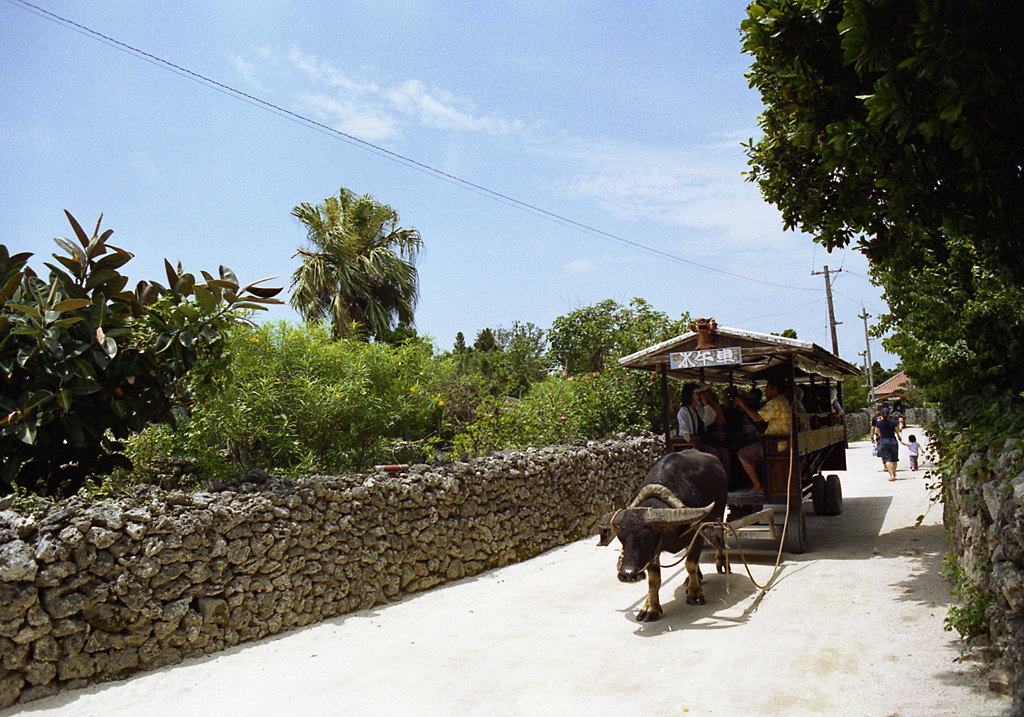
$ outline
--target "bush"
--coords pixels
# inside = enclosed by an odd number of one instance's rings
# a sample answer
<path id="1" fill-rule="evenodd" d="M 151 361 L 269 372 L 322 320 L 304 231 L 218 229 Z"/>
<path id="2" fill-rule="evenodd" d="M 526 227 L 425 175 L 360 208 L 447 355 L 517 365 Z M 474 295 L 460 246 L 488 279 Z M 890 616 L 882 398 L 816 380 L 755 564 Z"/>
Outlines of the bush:
<path id="1" fill-rule="evenodd" d="M 423 459 L 426 437 L 437 430 L 445 401 L 436 388 L 443 365 L 431 361 L 431 348 L 421 342 L 407 342 L 397 346 L 344 339 L 333 341 L 329 330 L 313 325 L 299 328 L 281 321 L 254 329 L 238 328 L 232 335 L 228 351 L 231 363 L 208 383 L 196 386 L 196 401 L 187 430 L 193 450 L 198 453 L 223 444 L 238 464 L 295 472 L 339 472 L 362 469 L 379 462 L 400 462 Z"/>
<path id="2" fill-rule="evenodd" d="M 135 292 L 124 290 L 129 279 L 118 271 L 133 257 L 128 251 L 108 244 L 112 231 L 100 232 L 100 222 L 91 238 L 68 212 L 77 241 L 55 239 L 66 255 L 53 254 L 57 264 L 45 264 L 51 271 L 45 282 L 27 264 L 31 253 L 13 254 L 0 244 L 0 378 L 0 457 L 0 495 L 14 491 L 15 486 L 51 497 L 75 494 L 90 475 L 132 469 L 122 441 L 152 423 L 173 423 L 182 381 L 202 355 L 211 361 L 220 350 L 222 330 L 243 313 L 267 303 L 281 303 L 272 298 L 280 289 L 240 288 L 232 272 L 222 266 L 219 280 L 204 273 L 205 284 L 166 263 L 168 289 L 154 282 L 140 282 Z"/>
<path id="3" fill-rule="evenodd" d="M 529 393 L 521 400 L 504 397 L 486 399 L 479 407 L 476 420 L 454 439 L 453 452 L 460 456 L 475 456 L 498 450 L 545 446 L 581 438 L 591 439 L 607 436 L 622 431 L 658 428 L 660 413 L 660 402 L 653 418 L 650 409 L 659 380 L 651 374 L 614 368 L 602 371 L 572 376 L 557 375 L 533 385 Z"/>

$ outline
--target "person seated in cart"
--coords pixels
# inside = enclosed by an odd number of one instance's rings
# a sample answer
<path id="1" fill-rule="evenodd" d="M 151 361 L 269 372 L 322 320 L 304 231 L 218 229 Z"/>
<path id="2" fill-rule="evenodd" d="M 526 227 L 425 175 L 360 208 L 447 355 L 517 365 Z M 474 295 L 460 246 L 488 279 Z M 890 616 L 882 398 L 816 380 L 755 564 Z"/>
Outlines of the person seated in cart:
<path id="1" fill-rule="evenodd" d="M 768 378 L 764 394 L 768 401 L 761 409 L 755 410 L 740 399 L 735 399 L 735 404 L 741 407 L 755 424 L 768 424 L 763 432 L 767 435 L 783 435 L 788 437 L 791 432 L 791 407 L 785 395 L 785 381 L 778 377 Z M 752 484 L 751 492 L 762 493 L 763 489 L 760 476 L 760 470 L 763 459 L 763 447 L 760 440 L 741 449 L 737 455 Z M 788 449 L 788 442 L 779 442 L 779 449 L 784 450 Z"/>

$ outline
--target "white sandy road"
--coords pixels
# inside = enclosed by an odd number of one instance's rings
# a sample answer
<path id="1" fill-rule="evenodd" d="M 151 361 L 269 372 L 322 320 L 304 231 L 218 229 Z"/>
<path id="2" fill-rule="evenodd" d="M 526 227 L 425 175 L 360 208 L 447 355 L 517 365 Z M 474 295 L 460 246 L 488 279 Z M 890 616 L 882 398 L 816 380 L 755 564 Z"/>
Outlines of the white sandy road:
<path id="1" fill-rule="evenodd" d="M 308 715 L 526 716 L 723 715 L 732 717 L 822 715 L 900 717 L 1001 715 L 1010 702 L 989 692 L 972 665 L 956 662 L 960 649 L 955 634 L 942 630 L 949 599 L 947 581 L 938 574 L 945 549 L 940 507 L 929 503 L 922 472 L 910 473 L 904 453 L 897 483 L 890 482 L 864 441 L 850 448 L 850 470 L 842 474 L 845 511 L 840 517 L 807 516 L 810 551 L 802 556 L 784 555 L 779 580 L 761 597 L 735 558 L 730 579 L 714 574 L 713 560 L 704 555 L 706 606 L 685 605 L 682 566 L 666 570 L 661 594 L 666 614 L 656 623 L 638 625 L 633 616 L 643 597 L 645 584 L 620 584 L 614 576 L 617 548 L 598 548 L 595 537 L 551 551 L 525 563 L 496 570 L 368 611 L 360 612 L 119 682 L 61 694 L 0 714 L 114 717 Z M 745 545 L 756 580 L 766 581 L 776 556 L 767 543 L 750 541 Z"/>

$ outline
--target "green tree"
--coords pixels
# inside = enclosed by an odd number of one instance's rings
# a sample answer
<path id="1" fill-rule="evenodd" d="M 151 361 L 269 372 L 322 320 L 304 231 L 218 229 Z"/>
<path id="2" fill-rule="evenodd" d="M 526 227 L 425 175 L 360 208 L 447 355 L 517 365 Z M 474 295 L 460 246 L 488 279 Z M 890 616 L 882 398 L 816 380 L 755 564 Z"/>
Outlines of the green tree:
<path id="1" fill-rule="evenodd" d="M 548 334 L 551 347 L 552 364 L 560 366 L 567 375 L 602 370 L 624 356 L 658 342 L 686 332 L 690 316 L 684 313 L 680 319 L 672 320 L 666 314 L 656 311 L 643 298 L 634 298 L 626 308 L 611 299 L 597 304 L 575 310 L 555 320 Z"/>
<path id="2" fill-rule="evenodd" d="M 891 312 L 880 318 L 879 330 L 892 332 L 883 345 L 899 354 L 907 372 L 927 394 L 941 399 L 952 416 L 967 418 L 964 387 L 992 396 L 1019 397 L 1024 389 L 1024 378 L 1017 368 L 1024 359 L 1024 290 L 1024 255 L 1019 248 L 1024 222 L 1024 138 L 1019 127 L 1024 111 L 1024 77 L 1017 35 L 1024 8 L 1017 0 L 813 0 L 760 0 L 750 5 L 742 29 L 745 51 L 754 57 L 748 79 L 761 93 L 766 108 L 760 119 L 762 137 L 748 146 L 752 181 L 757 182 L 767 200 L 780 208 L 786 228 L 799 227 L 831 250 L 855 242 L 872 263 L 872 278 L 882 285 Z"/>
<path id="3" fill-rule="evenodd" d="M 501 349 L 501 361 L 507 380 L 504 392 L 509 395 L 522 397 L 533 385 L 544 379 L 550 370 L 550 366 L 545 332 L 530 322 L 523 323 L 515 321 L 509 329 L 499 327 L 495 332 L 495 341 Z"/>
<path id="4" fill-rule="evenodd" d="M 908 244 L 941 245 L 948 237 L 972 236 L 975 251 L 989 268 L 1024 286 L 1024 256 L 1018 246 L 1024 227 L 1024 175 L 1024 141 L 1019 125 L 1024 114 L 1024 85 L 1018 35 L 1024 9 L 1017 0 L 759 0 L 748 7 L 748 18 L 742 24 L 744 51 L 754 57 L 748 79 L 761 93 L 766 108 L 759 121 L 764 136 L 747 148 L 752 168 L 749 178 L 759 184 L 766 198 L 781 209 L 786 228 L 799 227 L 829 248 L 844 247 L 856 239 L 869 259 L 879 264 L 902 252 Z"/>
<path id="5" fill-rule="evenodd" d="M 873 268 L 872 275 L 885 288 L 884 297 L 889 307 L 888 313 L 880 317 L 879 330 L 890 334 L 882 341 L 886 348 L 900 356 L 903 367 L 927 396 L 938 403 L 950 415 L 962 420 L 1007 397 L 1020 396 L 1024 386 L 1019 367 L 1024 361 L 1024 293 L 984 266 L 968 241 L 964 240 L 938 252 L 919 246 L 909 247 L 898 259 Z"/>
<path id="6" fill-rule="evenodd" d="M 219 279 L 204 273 L 204 283 L 165 262 L 169 287 L 142 281 L 134 292 L 124 290 L 129 278 L 118 271 L 133 255 L 108 243 L 112 231 L 100 232 L 99 221 L 91 238 L 68 212 L 77 242 L 59 237 L 55 240 L 67 255 L 55 254 L 45 282 L 27 264 L 30 253 L 11 255 L 5 246 L 0 246 L 0 495 L 16 487 L 51 496 L 66 496 L 77 492 L 89 475 L 131 466 L 121 441 L 151 423 L 174 424 L 174 411 L 185 399 L 182 382 L 201 358 L 213 362 L 222 350 L 224 330 L 248 311 L 278 301 L 272 298 L 281 289 L 241 287 L 231 271 L 222 266 Z"/>
<path id="7" fill-rule="evenodd" d="M 422 439 L 437 428 L 446 400 L 436 387 L 445 383 L 446 363 L 432 360 L 431 345 L 410 340 L 397 345 L 353 339 L 334 339 L 326 327 L 315 325 L 296 327 L 280 322 L 233 331 L 230 345 L 231 363 L 215 377 L 213 384 L 201 389 L 187 430 L 197 450 L 229 440 L 235 462 L 291 472 L 337 472 L 364 469 L 376 463 L 390 463 L 424 459 Z"/>
<path id="8" fill-rule="evenodd" d="M 307 321 L 318 322 L 329 319 L 335 339 L 356 333 L 367 339 L 383 339 L 399 324 L 413 325 L 418 293 L 418 276 L 415 259 L 422 244 L 418 231 L 400 227 L 398 212 L 368 195 L 360 197 L 342 186 L 338 198 L 330 197 L 318 205 L 302 203 L 291 212 L 306 228 L 310 247 L 298 250 L 303 263 L 292 275 L 293 294 L 290 303 Z"/>
<path id="9" fill-rule="evenodd" d="M 478 334 L 473 346 L 474 350 L 480 352 L 488 352 L 499 351 L 500 347 L 497 342 L 493 331 L 489 328 L 483 328 Z"/>

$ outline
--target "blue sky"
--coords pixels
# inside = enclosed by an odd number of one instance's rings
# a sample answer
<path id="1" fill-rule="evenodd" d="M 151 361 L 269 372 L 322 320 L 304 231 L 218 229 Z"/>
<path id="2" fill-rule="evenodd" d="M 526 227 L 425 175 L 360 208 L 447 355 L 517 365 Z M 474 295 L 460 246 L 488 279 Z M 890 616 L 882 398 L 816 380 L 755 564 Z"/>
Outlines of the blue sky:
<path id="1" fill-rule="evenodd" d="M 557 316 L 611 298 L 623 304 L 638 296 L 670 315 L 714 316 L 721 325 L 767 333 L 793 327 L 801 338 L 830 348 L 824 278 L 811 272 L 843 268 L 832 280 L 841 356 L 859 365 L 865 346 L 862 306 L 874 317 L 886 310 L 862 256 L 853 250 L 829 254 L 800 232 L 784 232 L 778 214 L 742 176 L 747 162 L 740 143 L 757 136 L 758 94 L 747 87 L 738 31 L 746 2 L 443 2 L 130 2 L 76 3 L 39 0 L 33 5 L 79 25 L 69 26 L 17 0 L 0 1 L 0 214 L 9 250 L 34 252 L 36 269 L 55 251 L 54 236 L 72 236 L 63 209 L 91 229 L 101 212 L 116 244 L 137 255 L 126 269 L 133 279 L 162 279 L 164 257 L 196 274 L 228 264 L 243 282 L 278 275 L 287 288 L 306 234 L 290 213 L 294 206 L 336 195 L 341 185 L 389 204 L 423 237 L 417 329 L 447 351 L 460 330 L 470 343 L 481 329 L 528 321 L 546 330 Z M 897 362 L 872 339 L 871 357 L 889 368 Z M 194 80 L 192 72 L 255 98 L 250 100 Z M 282 306 L 267 317 L 298 322 L 297 314 Z M 126 52 L 120 42 L 153 57 Z"/>

